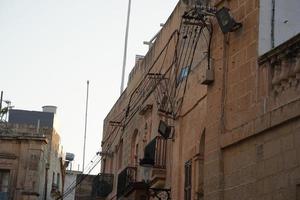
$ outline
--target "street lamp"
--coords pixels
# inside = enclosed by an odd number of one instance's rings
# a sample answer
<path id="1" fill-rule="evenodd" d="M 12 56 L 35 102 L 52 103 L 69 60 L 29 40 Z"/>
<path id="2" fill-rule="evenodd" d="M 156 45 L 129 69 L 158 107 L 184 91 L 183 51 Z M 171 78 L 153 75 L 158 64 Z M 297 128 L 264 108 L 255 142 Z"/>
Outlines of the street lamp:
<path id="1" fill-rule="evenodd" d="M 162 135 L 164 139 L 168 139 L 170 135 L 171 131 L 171 127 L 165 122 L 161 120 L 160 121 L 158 129 L 158 132 Z"/>
<path id="2" fill-rule="evenodd" d="M 145 154 L 145 156 L 142 160 L 141 158 L 140 161 L 139 165 L 141 166 L 142 174 L 142 179 L 143 179 L 145 183 L 149 184 L 151 179 L 151 175 L 152 169 L 154 165 L 154 163 L 155 163 L 153 159 L 152 160 L 148 154 Z"/>
<path id="3" fill-rule="evenodd" d="M 224 7 L 223 7 L 215 13 L 216 18 L 223 33 L 226 33 L 235 31 L 242 27 L 242 24 L 235 21 L 233 17 L 230 15 L 229 10 L 228 8 Z"/>
<path id="4" fill-rule="evenodd" d="M 145 152 L 145 155 L 143 159 L 140 159 L 139 165 L 140 165 L 142 173 L 142 178 L 145 183 L 146 183 L 146 187 L 148 195 L 148 198 L 153 197 L 159 200 L 171 200 L 171 189 L 161 188 L 156 188 L 150 187 L 151 183 L 151 173 L 153 168 L 155 164 L 155 162 L 147 152 Z"/>

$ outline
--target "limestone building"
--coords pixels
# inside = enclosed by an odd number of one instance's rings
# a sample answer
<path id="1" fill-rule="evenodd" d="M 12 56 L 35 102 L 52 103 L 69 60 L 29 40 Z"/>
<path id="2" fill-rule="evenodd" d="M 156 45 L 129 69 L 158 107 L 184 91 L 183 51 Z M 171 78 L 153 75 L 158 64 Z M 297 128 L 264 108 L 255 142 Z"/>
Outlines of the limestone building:
<path id="1" fill-rule="evenodd" d="M 20 110 L 10 110 L 8 123 L 1 123 L 0 136 L 0 199 L 7 200 L 50 200 L 55 199 L 60 195 L 63 190 L 64 176 L 64 163 L 61 144 L 60 146 L 60 137 L 55 126 L 55 107 L 44 107 L 44 112 Z"/>
<path id="2" fill-rule="evenodd" d="M 96 177 L 96 175 L 84 174 L 80 171 L 66 170 L 63 199 L 66 200 L 93 200 L 95 196 L 94 194 L 93 196 L 93 184 L 94 180 Z"/>
<path id="3" fill-rule="evenodd" d="M 98 195 L 99 199 L 112 200 L 120 199 L 135 200 L 157 199 L 190 200 L 279 199 L 300 200 L 300 25 L 298 21 L 300 6 L 299 0 L 284 1 L 242 0 L 213 0 L 209 1 L 183 1 L 178 4 L 161 30 L 152 46 L 144 58 L 138 60 L 130 74 L 127 87 L 104 120 L 102 147 L 102 165 Z"/>

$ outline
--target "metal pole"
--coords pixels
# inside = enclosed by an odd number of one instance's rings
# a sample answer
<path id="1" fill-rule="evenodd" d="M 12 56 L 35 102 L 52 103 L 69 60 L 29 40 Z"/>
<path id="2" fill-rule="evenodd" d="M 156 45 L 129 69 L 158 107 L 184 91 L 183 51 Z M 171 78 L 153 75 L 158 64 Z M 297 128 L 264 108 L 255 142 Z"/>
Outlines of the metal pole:
<path id="1" fill-rule="evenodd" d="M 131 0 L 129 0 L 128 3 L 127 20 L 126 27 L 125 40 L 124 53 L 123 58 L 123 62 L 122 73 L 121 80 L 120 95 L 121 95 L 124 89 L 124 80 L 126 64 L 127 54 L 127 50 L 128 36 L 129 30 L 130 16 L 131 4 Z"/>
<path id="2" fill-rule="evenodd" d="M 0 113 L 2 109 L 2 107 L 3 95 L 3 91 L 1 91 L 0 104 Z"/>
<path id="3" fill-rule="evenodd" d="M 84 135 L 84 139 L 83 154 L 83 159 L 82 172 L 84 172 L 85 161 L 85 157 L 86 143 L 86 139 L 87 125 L 87 121 L 88 105 L 89 89 L 89 80 L 87 80 L 87 90 L 86 101 L 86 105 L 85 120 L 85 124 Z"/>

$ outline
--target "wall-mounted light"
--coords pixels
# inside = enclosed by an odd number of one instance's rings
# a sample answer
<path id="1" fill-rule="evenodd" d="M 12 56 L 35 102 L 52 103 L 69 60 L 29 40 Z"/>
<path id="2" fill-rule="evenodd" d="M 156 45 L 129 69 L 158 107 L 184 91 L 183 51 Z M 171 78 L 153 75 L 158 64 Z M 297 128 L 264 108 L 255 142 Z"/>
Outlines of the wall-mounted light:
<path id="1" fill-rule="evenodd" d="M 171 127 L 167 125 L 164 121 L 160 120 L 159 126 L 158 128 L 158 132 L 162 135 L 164 139 L 168 139 L 171 132 Z"/>
<path id="2" fill-rule="evenodd" d="M 233 17 L 230 15 L 229 10 L 228 8 L 224 7 L 223 7 L 215 13 L 216 18 L 223 33 L 226 33 L 235 31 L 242 27 L 242 24 L 235 21 Z"/>

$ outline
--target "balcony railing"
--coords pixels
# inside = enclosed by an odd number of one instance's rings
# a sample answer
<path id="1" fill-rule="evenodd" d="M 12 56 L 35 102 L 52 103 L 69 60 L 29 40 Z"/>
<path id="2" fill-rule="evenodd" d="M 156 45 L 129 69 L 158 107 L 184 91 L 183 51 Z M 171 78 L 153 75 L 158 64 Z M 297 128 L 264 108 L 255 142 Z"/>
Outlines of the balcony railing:
<path id="1" fill-rule="evenodd" d="M 285 42 L 259 58 L 259 64 L 261 67 L 260 79 L 261 91 L 260 93 L 263 95 L 268 94 L 271 99 L 277 100 L 272 103 L 275 104 L 284 104 L 293 99 L 299 97 L 300 83 L 300 33 L 289 40 Z M 275 105 L 276 107 L 281 105 Z"/>
<path id="2" fill-rule="evenodd" d="M 117 196 L 118 198 L 122 196 L 129 190 L 130 186 L 136 182 L 136 168 L 134 167 L 128 167 L 124 169 L 118 176 L 117 192 Z"/>
<path id="3" fill-rule="evenodd" d="M 166 154 L 167 140 L 166 140 L 160 136 L 156 136 L 145 148 L 144 157 L 146 157 L 152 159 L 154 162 L 154 168 L 163 168 L 163 170 L 166 166 Z"/>
<path id="4" fill-rule="evenodd" d="M 101 173 L 95 177 L 93 181 L 92 192 L 92 197 L 97 197 L 104 198 L 106 197 L 112 192 L 113 188 L 114 175 L 113 174 L 109 174 Z"/>

